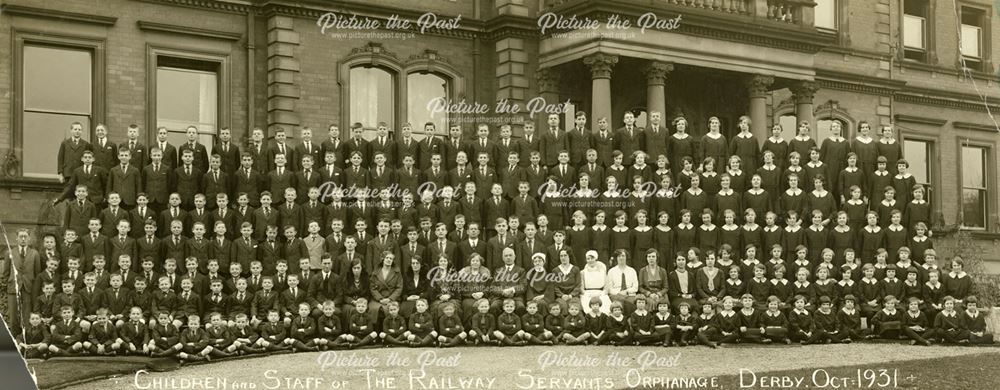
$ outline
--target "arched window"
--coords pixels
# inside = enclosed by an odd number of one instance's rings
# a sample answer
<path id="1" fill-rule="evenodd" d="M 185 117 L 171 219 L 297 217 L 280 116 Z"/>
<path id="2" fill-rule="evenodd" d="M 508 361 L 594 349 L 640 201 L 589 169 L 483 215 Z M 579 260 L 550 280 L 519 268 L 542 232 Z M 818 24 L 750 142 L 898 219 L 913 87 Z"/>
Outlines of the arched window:
<path id="1" fill-rule="evenodd" d="M 394 79 L 394 74 L 384 68 L 369 66 L 357 66 L 350 69 L 350 106 L 349 123 L 359 122 L 367 129 L 374 129 L 379 122 L 386 122 L 390 130 L 395 128 L 396 89 Z"/>
<path id="2" fill-rule="evenodd" d="M 412 126 L 414 134 L 424 134 L 424 125 L 429 122 L 434 123 L 436 132 L 442 134 L 447 133 L 448 119 L 447 112 L 433 112 L 431 105 L 436 101 L 444 100 L 446 105 L 450 100 L 450 80 L 435 73 L 425 72 L 416 72 L 407 74 L 407 120 Z"/>

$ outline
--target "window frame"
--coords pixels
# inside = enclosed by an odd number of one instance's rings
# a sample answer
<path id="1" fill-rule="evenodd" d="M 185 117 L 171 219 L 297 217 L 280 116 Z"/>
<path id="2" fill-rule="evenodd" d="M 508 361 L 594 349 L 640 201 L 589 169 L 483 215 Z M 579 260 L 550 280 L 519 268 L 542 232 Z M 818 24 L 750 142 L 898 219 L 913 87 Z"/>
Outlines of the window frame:
<path id="1" fill-rule="evenodd" d="M 828 33 L 837 33 L 841 30 L 842 22 L 840 16 L 842 14 L 842 10 L 840 8 L 842 0 L 824 0 L 833 2 L 833 21 L 834 25 L 831 29 L 830 27 L 815 26 L 818 31 Z M 820 4 L 817 2 L 821 0 L 815 0 L 817 6 Z M 814 6 L 814 14 L 816 8 Z M 814 21 L 816 19 L 814 15 Z"/>
<path id="2" fill-rule="evenodd" d="M 899 141 L 904 150 L 902 155 L 905 156 L 905 146 L 907 141 L 921 142 L 926 145 L 928 158 L 927 165 L 929 178 L 929 182 L 925 183 L 917 183 L 925 186 L 925 192 L 928 194 L 924 197 L 929 201 L 932 210 L 936 213 L 940 212 L 941 203 L 939 199 L 943 191 L 941 191 L 940 179 L 939 146 L 939 142 L 938 138 L 933 136 L 906 131 L 899 131 Z M 911 167 L 915 162 L 910 160 Z"/>
<path id="3" fill-rule="evenodd" d="M 405 82 L 409 87 L 409 77 L 414 74 L 421 75 L 430 74 L 438 77 L 444 80 L 446 84 L 446 100 L 454 100 L 453 92 L 454 94 L 453 86 L 454 80 L 449 76 L 437 71 L 429 71 L 411 70 L 405 74 Z M 399 123 L 397 127 L 401 130 L 404 123 L 410 123 L 412 136 L 422 136 L 414 139 L 421 139 L 428 134 L 424 130 L 424 123 L 419 123 L 413 122 L 413 118 L 409 118 L 409 103 L 410 97 L 409 95 L 399 97 L 399 101 L 405 101 L 405 106 L 407 114 L 405 121 Z M 436 128 L 436 135 L 447 135 L 449 126 L 454 115 L 445 111 L 446 118 L 443 128 Z M 390 133 L 394 134 L 395 129 L 390 129 Z M 409 88 L 407 88 L 407 93 L 409 92 Z"/>
<path id="4" fill-rule="evenodd" d="M 935 38 L 935 18 L 936 2 L 931 0 L 899 0 L 898 22 L 898 56 L 901 61 L 906 61 L 920 63 L 933 64 L 937 62 Z M 904 45 L 905 37 L 905 15 L 905 6 L 907 1 L 921 2 L 925 9 L 923 39 L 925 46 L 923 50 L 909 49 Z M 906 55 L 908 51 L 922 53 L 922 59 L 910 58 Z"/>
<path id="5" fill-rule="evenodd" d="M 992 195 L 996 193 L 996 168 L 995 143 L 989 140 L 963 137 L 956 137 L 957 151 L 958 160 L 957 161 L 958 177 L 957 193 L 959 205 L 957 210 L 959 215 L 963 214 L 962 196 L 965 189 L 963 166 L 964 164 L 964 148 L 968 147 L 982 149 L 985 155 L 983 160 L 984 166 L 983 173 L 986 184 L 985 188 L 980 189 L 985 195 L 984 208 L 984 227 L 965 226 L 963 222 L 958 220 L 958 227 L 963 230 L 976 231 L 985 231 L 989 232 L 996 229 L 991 228 L 993 217 L 993 211 L 997 209 L 995 196 Z"/>
<path id="6" fill-rule="evenodd" d="M 231 104 L 231 63 L 229 53 L 198 50 L 183 48 L 147 45 L 146 76 L 146 128 L 140 138 L 145 137 L 144 142 L 148 144 L 155 139 L 157 124 L 157 71 L 159 67 L 159 57 L 169 57 L 178 59 L 191 60 L 218 64 L 217 73 L 218 87 L 217 100 L 217 130 L 231 126 L 232 109 Z M 213 135 L 212 143 L 215 142 L 218 132 Z M 206 145 L 209 149 L 213 145 Z M 199 134 L 203 133 L 199 129 Z M 177 66 L 168 66 L 173 68 Z"/>
<path id="7" fill-rule="evenodd" d="M 106 123 L 106 79 L 105 75 L 106 51 L 106 40 L 100 39 L 27 30 L 13 29 L 14 42 L 12 61 L 12 80 L 14 84 L 13 93 L 12 137 L 11 144 L 17 153 L 19 160 L 24 161 L 25 146 L 24 141 L 24 102 L 22 98 L 24 91 L 24 45 L 90 51 L 92 56 L 90 129 L 84 129 L 85 138 L 91 139 L 93 128 L 99 123 Z M 19 164 L 16 176 L 22 178 L 57 183 L 57 178 L 25 176 L 23 164 Z"/>
<path id="8" fill-rule="evenodd" d="M 978 13 L 980 25 L 980 58 L 976 59 L 971 57 L 966 57 L 961 51 L 961 46 L 956 51 L 956 64 L 961 70 L 962 59 L 966 58 L 966 65 L 970 61 L 974 62 L 976 66 L 966 66 L 972 70 L 987 73 L 993 73 L 992 56 L 992 17 L 993 9 L 991 5 L 985 4 L 971 3 L 961 0 L 956 3 L 959 19 L 957 22 L 961 27 L 961 18 L 962 12 L 968 9 L 969 11 Z"/>

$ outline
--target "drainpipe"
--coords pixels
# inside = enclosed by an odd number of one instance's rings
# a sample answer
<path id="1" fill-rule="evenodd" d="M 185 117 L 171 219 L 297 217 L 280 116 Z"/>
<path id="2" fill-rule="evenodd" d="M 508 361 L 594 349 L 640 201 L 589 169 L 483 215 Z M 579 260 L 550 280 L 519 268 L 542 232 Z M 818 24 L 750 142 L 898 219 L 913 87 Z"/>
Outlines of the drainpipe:
<path id="1" fill-rule="evenodd" d="M 247 131 L 244 136 L 245 144 L 249 145 L 252 129 L 256 127 L 255 120 L 255 23 L 255 7 L 251 5 L 248 9 L 246 21 L 246 40 L 247 68 Z"/>

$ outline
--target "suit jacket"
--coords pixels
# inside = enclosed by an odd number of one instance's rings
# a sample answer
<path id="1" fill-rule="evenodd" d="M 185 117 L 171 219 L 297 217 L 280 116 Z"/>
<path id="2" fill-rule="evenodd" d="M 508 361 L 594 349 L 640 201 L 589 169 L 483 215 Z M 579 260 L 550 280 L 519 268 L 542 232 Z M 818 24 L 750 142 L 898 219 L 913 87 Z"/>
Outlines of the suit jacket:
<path id="1" fill-rule="evenodd" d="M 129 219 L 131 226 L 130 236 L 134 238 L 139 238 L 145 235 L 144 227 L 147 220 L 153 221 L 155 226 L 157 226 L 157 230 L 164 229 L 157 224 L 159 219 L 154 211 L 149 207 L 145 207 L 142 211 L 137 207 L 129 212 Z"/>
<path id="2" fill-rule="evenodd" d="M 132 261 L 132 265 L 134 266 L 142 261 L 137 261 L 137 247 L 135 239 L 128 237 L 122 238 L 116 235 L 116 236 L 108 238 L 109 248 L 109 255 L 107 259 L 108 264 L 106 268 L 113 272 L 118 271 L 119 268 L 118 261 L 121 255 L 128 255 Z"/>
<path id="3" fill-rule="evenodd" d="M 560 186 L 560 190 L 568 189 L 577 183 L 578 178 L 575 169 L 572 165 L 568 164 L 565 168 L 565 174 L 559 165 L 550 168 L 549 174 L 556 177 L 556 181 Z"/>
<path id="4" fill-rule="evenodd" d="M 136 165 L 139 169 L 146 164 L 148 152 L 148 148 L 143 143 L 136 141 L 134 145 L 130 145 L 130 141 L 125 141 L 120 144 L 118 148 L 119 150 L 129 150 L 130 154 L 130 163 Z"/>
<path id="5" fill-rule="evenodd" d="M 373 159 L 375 154 L 379 152 L 384 154 L 386 161 L 385 163 L 386 167 L 396 167 L 396 162 L 395 143 L 388 135 L 381 140 L 377 135 L 375 138 L 368 142 L 368 152 L 366 155 L 369 159 Z M 374 164 L 373 160 L 369 160 L 373 162 L 368 165 L 374 169 Z"/>
<path id="6" fill-rule="evenodd" d="M 184 207 L 189 210 L 194 207 L 194 195 L 201 192 L 201 187 L 203 171 L 197 168 L 197 165 L 193 165 L 189 175 L 183 165 L 182 165 L 175 169 L 173 177 L 174 180 L 172 185 L 175 190 L 180 196 Z"/>
<path id="7" fill-rule="evenodd" d="M 228 195 L 231 202 L 233 198 L 230 190 L 233 188 L 231 175 L 220 169 L 217 175 L 210 170 L 203 175 L 201 184 L 202 192 L 206 197 L 206 208 L 211 210 L 217 208 L 217 202 L 216 195 L 221 193 Z M 206 230 L 210 231 L 213 229 L 209 228 Z"/>
<path id="8" fill-rule="evenodd" d="M 421 169 L 426 170 L 431 167 L 431 157 L 435 154 L 441 155 L 443 164 L 446 154 L 446 145 L 441 139 L 432 135 L 428 135 L 419 142 L 419 159 L 415 161 L 417 167 Z"/>
<path id="9" fill-rule="evenodd" d="M 333 183 L 331 185 L 339 187 L 344 185 L 345 177 L 343 168 L 335 164 L 333 166 L 325 165 L 321 166 L 316 169 L 320 174 L 320 190 L 321 196 L 320 200 L 326 203 L 332 202 L 332 196 L 323 196 L 327 189 L 325 183 Z"/>
<path id="10" fill-rule="evenodd" d="M 266 188 L 271 192 L 272 198 L 272 205 L 278 206 L 284 204 L 284 197 L 285 189 L 296 187 L 295 175 L 294 171 L 285 166 L 280 174 L 276 169 L 270 171 L 267 175 L 267 184 Z"/>
<path id="11" fill-rule="evenodd" d="M 479 197 L 474 197 L 471 201 L 467 196 L 463 196 L 458 202 L 460 212 L 466 217 L 466 225 L 473 222 L 479 223 L 484 229 L 488 226 L 492 226 L 494 221 L 487 221 L 486 226 L 483 225 L 484 221 L 483 217 L 484 213 L 484 203 L 483 199 Z"/>
<path id="12" fill-rule="evenodd" d="M 168 236 L 161 241 L 163 249 L 164 257 L 166 259 L 172 258 L 176 260 L 179 268 L 183 267 L 183 261 L 187 256 L 187 251 L 188 247 L 186 238 L 182 236 L 178 237 L 176 243 L 173 236 Z"/>
<path id="13" fill-rule="evenodd" d="M 463 264 L 468 264 L 470 259 L 473 254 L 479 254 L 485 261 L 487 253 L 487 241 L 481 237 L 478 238 L 474 246 L 467 237 L 465 239 L 457 243 L 457 255 Z"/>
<path id="14" fill-rule="evenodd" d="M 503 194 L 509 198 L 514 198 L 519 194 L 518 187 L 519 183 L 526 180 L 526 173 L 524 168 L 518 166 L 512 167 L 507 166 L 502 168 L 498 168 L 499 180 L 503 188 Z"/>
<path id="15" fill-rule="evenodd" d="M 209 169 L 207 149 L 204 145 L 196 142 L 192 145 L 190 142 L 186 142 L 178 147 L 178 157 L 183 156 L 184 150 L 192 150 L 194 158 L 193 165 L 195 167 L 201 172 L 205 172 Z"/>
<path id="16" fill-rule="evenodd" d="M 472 167 L 468 166 L 462 168 L 461 172 L 456 168 L 452 168 L 448 173 L 448 184 L 455 188 L 455 192 L 456 196 L 464 195 L 464 186 L 466 182 L 473 181 L 474 172 Z M 480 190 L 477 186 L 477 191 L 481 191 Z"/>
<path id="17" fill-rule="evenodd" d="M 233 181 L 233 192 L 234 198 L 229 199 L 233 205 L 236 196 L 242 193 L 247 193 L 251 205 L 258 208 L 260 204 L 260 193 L 262 188 L 264 188 L 264 176 L 253 167 L 248 171 L 241 168 L 234 173 L 232 177 Z"/>
<path id="18" fill-rule="evenodd" d="M 91 166 L 88 174 L 82 165 L 74 169 L 63 194 L 60 199 L 75 199 L 74 193 L 76 185 L 85 185 L 88 190 L 88 200 L 94 204 L 105 204 L 105 190 L 107 182 L 108 170 L 95 164 Z"/>
<path id="19" fill-rule="evenodd" d="M 254 238 L 259 241 L 264 239 L 266 234 L 266 226 L 279 226 L 279 211 L 273 207 L 266 210 L 262 207 L 253 211 L 253 225 L 254 223 L 253 234 Z"/>
<path id="20" fill-rule="evenodd" d="M 395 181 L 397 184 L 400 190 L 410 191 L 408 192 L 414 195 L 415 200 L 419 198 L 418 189 L 422 184 L 421 180 L 422 174 L 417 168 L 412 167 L 408 170 L 405 168 L 400 168 L 394 172 Z M 435 190 L 442 187 L 433 187 L 430 189 Z M 424 188 L 425 190 L 429 188 Z"/>
<path id="21" fill-rule="evenodd" d="M 68 179 L 76 168 L 82 165 L 82 160 L 83 152 L 87 150 L 92 150 L 92 146 L 88 141 L 81 139 L 75 142 L 70 137 L 61 142 L 57 158 L 57 174 L 61 175 Z"/>
<path id="22" fill-rule="evenodd" d="M 64 217 L 64 228 L 68 229 L 73 228 L 78 236 L 86 234 L 88 230 L 89 219 L 99 215 L 95 203 L 86 199 L 81 206 L 79 201 L 74 200 L 67 203 L 67 210 Z"/>
<path id="23" fill-rule="evenodd" d="M 228 271 L 231 262 L 233 258 L 232 256 L 233 252 L 233 242 L 223 237 L 221 238 L 217 237 L 209 241 L 209 259 L 214 259 L 218 260 L 220 271 Z M 200 265 L 200 271 L 207 274 L 207 268 L 202 270 Z"/>
<path id="24" fill-rule="evenodd" d="M 668 295 L 671 299 L 675 299 L 685 292 L 680 291 L 680 278 L 679 274 L 676 270 L 670 272 L 668 275 L 668 279 L 667 283 L 668 287 Z M 684 275 L 687 280 L 687 293 L 697 296 L 697 289 L 695 272 L 685 271 Z"/>
<path id="25" fill-rule="evenodd" d="M 362 210 L 358 201 L 348 208 L 348 216 L 349 220 L 345 221 L 345 230 L 348 230 L 353 233 L 356 233 L 354 224 L 352 223 L 358 220 L 365 220 L 367 225 L 366 233 L 372 233 L 374 229 L 375 204 L 366 201 Z"/>
<path id="26" fill-rule="evenodd" d="M 487 167 L 484 173 L 482 168 L 477 166 L 472 174 L 472 180 L 475 181 L 477 194 L 484 196 L 484 197 L 491 193 L 492 185 L 495 183 L 499 182 L 499 177 L 492 167 Z"/>
<path id="27" fill-rule="evenodd" d="M 552 166 L 558 164 L 558 152 L 570 149 L 568 133 L 564 130 L 560 129 L 556 132 L 549 129 L 542 132 L 540 143 L 540 149 L 542 156 L 541 164 L 548 166 Z"/>
<path id="28" fill-rule="evenodd" d="M 250 263 L 255 260 L 259 260 L 259 250 L 260 244 L 255 240 L 251 238 L 248 242 L 247 238 L 239 237 L 232 241 L 230 249 L 230 264 L 235 261 L 240 263 L 243 271 L 248 272 Z M 272 275 L 274 272 L 274 263 L 266 264 L 262 263 L 263 268 L 262 273 L 266 275 Z M 228 271 L 228 267 L 224 270 Z"/>
<path id="29" fill-rule="evenodd" d="M 616 150 L 618 142 L 618 136 L 610 129 L 609 129 L 603 133 L 599 130 L 593 134 L 592 140 L 592 144 L 598 155 L 598 162 L 600 163 L 606 168 L 612 165 L 613 161 L 613 151 Z"/>
<path id="30" fill-rule="evenodd" d="M 101 233 L 106 236 L 114 236 L 118 234 L 117 228 L 118 222 L 122 220 L 129 221 L 131 217 L 128 211 L 122 207 L 118 207 L 114 212 L 110 206 L 101 211 L 99 217 L 102 225 L 101 229 Z"/>
<path id="31" fill-rule="evenodd" d="M 128 312 L 131 308 L 132 305 L 131 300 L 132 295 L 130 290 L 126 288 L 119 288 L 116 296 L 115 289 L 109 289 L 104 290 L 103 303 L 112 315 L 122 315 L 127 316 Z"/>
<path id="32" fill-rule="evenodd" d="M 221 142 L 213 144 L 212 153 L 221 156 L 221 165 L 220 167 L 222 171 L 227 173 L 232 174 L 240 167 L 241 161 L 241 152 L 239 146 L 233 142 L 229 142 L 226 146 Z"/>
<path id="33" fill-rule="evenodd" d="M 511 207 L 509 202 L 501 196 L 499 200 L 495 197 L 491 197 L 483 201 L 484 209 L 484 221 L 486 230 L 493 230 L 495 223 L 498 218 L 505 218 L 505 219 L 511 215 Z"/>
<path id="34" fill-rule="evenodd" d="M 643 128 L 634 125 L 631 132 L 624 126 L 616 131 L 617 135 L 617 149 L 623 153 L 623 164 L 626 166 L 631 166 L 633 162 L 632 154 L 636 151 L 641 150 L 645 150 Z"/>
<path id="35" fill-rule="evenodd" d="M 427 244 L 427 251 L 429 255 L 428 262 L 430 264 L 437 264 L 439 258 L 443 256 L 451 260 L 453 269 L 460 269 L 465 266 L 465 260 L 463 259 L 457 258 L 457 245 L 453 242 L 445 240 L 445 248 L 442 250 L 440 243 L 437 239 Z"/>
<path id="36" fill-rule="evenodd" d="M 459 152 L 465 152 L 468 158 L 468 161 L 476 161 L 475 157 L 470 155 L 470 148 L 467 140 L 461 137 L 457 139 L 448 137 L 444 142 L 446 152 L 446 156 L 443 156 L 443 164 L 448 170 L 455 168 L 457 165 L 456 157 Z"/>
<path id="37" fill-rule="evenodd" d="M 154 236 L 151 238 L 144 236 L 136 239 L 137 255 L 139 259 L 133 260 L 133 265 L 138 264 L 141 268 L 141 260 L 147 257 L 152 257 L 154 265 L 157 269 L 162 268 L 163 253 L 162 240 L 159 238 Z"/>
<path id="38" fill-rule="evenodd" d="M 544 166 L 533 167 L 529 165 L 529 166 L 525 168 L 525 178 L 529 185 L 529 195 L 535 195 L 539 194 L 539 189 L 547 180 L 549 172 Z"/>
<path id="39" fill-rule="evenodd" d="M 369 188 L 374 189 L 383 189 L 387 188 L 396 181 L 395 174 L 395 169 L 389 167 L 388 162 L 381 168 L 382 172 L 379 174 L 379 168 L 374 165 L 370 168 L 368 176 Z"/>
<path id="40" fill-rule="evenodd" d="M 162 163 L 166 165 L 169 171 L 171 171 L 179 165 L 179 156 L 176 148 L 172 145 L 166 142 L 164 142 L 162 146 L 158 141 L 150 145 L 150 150 L 155 147 L 160 149 L 162 153 Z M 144 163 L 147 165 L 152 163 L 150 153 L 147 153 L 146 159 Z"/>
<path id="41" fill-rule="evenodd" d="M 666 155 L 668 137 L 670 136 L 668 130 L 663 125 L 659 125 L 657 128 L 650 127 L 643 132 L 644 138 L 643 143 L 645 146 L 644 152 L 645 150 L 649 156 L 647 159 L 647 163 L 652 163 L 655 167 L 655 162 L 659 154 Z M 678 169 L 683 167 L 678 167 Z"/>
<path id="42" fill-rule="evenodd" d="M 404 157 L 409 156 L 413 158 L 415 170 L 419 163 L 420 142 L 413 138 L 407 139 L 409 140 L 401 138 L 395 142 L 395 163 L 394 167 L 401 168 L 403 167 L 403 163 Z"/>
<path id="43" fill-rule="evenodd" d="M 468 157 L 469 161 L 478 161 L 478 157 L 480 153 L 486 153 L 489 159 L 489 165 L 492 167 L 496 166 L 498 160 L 497 147 L 496 143 L 492 139 L 486 138 L 485 146 L 483 143 L 483 139 L 477 138 L 468 143 L 469 153 L 470 153 Z M 502 160 L 506 160 L 506 156 L 504 156 Z"/>
<path id="44" fill-rule="evenodd" d="M 355 152 L 360 152 L 362 155 L 362 160 L 361 167 L 365 168 L 368 167 L 372 160 L 372 156 L 370 155 L 369 142 L 363 139 L 351 138 L 344 143 L 344 159 L 349 160 L 351 155 Z"/>
<path id="45" fill-rule="evenodd" d="M 208 228 L 209 234 L 215 237 L 214 226 L 219 221 L 223 222 L 226 228 L 225 238 L 231 239 L 239 235 L 239 226 L 235 223 L 237 215 L 236 211 L 227 207 L 226 209 L 220 208 L 212 212 L 210 218 L 213 224 L 212 227 Z"/>
<path id="46" fill-rule="evenodd" d="M 171 178 L 171 168 L 164 162 L 159 165 L 158 169 L 154 169 L 152 164 L 146 165 L 142 171 L 142 182 L 141 186 L 142 190 L 147 196 L 150 205 L 166 205 L 169 199 L 170 189 L 173 182 Z"/>
<path id="47" fill-rule="evenodd" d="M 530 165 L 530 155 L 532 151 L 541 152 L 541 135 L 534 133 L 529 136 L 525 134 L 518 141 L 519 145 L 518 147 L 520 152 L 519 165 L 523 167 Z M 544 160 L 540 164 L 544 164 Z"/>
<path id="48" fill-rule="evenodd" d="M 504 238 L 503 242 L 500 241 L 500 235 L 490 239 L 487 244 L 487 253 L 486 264 L 488 268 L 493 269 L 500 267 L 504 264 L 503 260 L 502 253 L 505 248 L 515 248 L 517 243 L 516 239 L 508 233 Z"/>
<path id="49" fill-rule="evenodd" d="M 546 253 L 547 258 L 547 262 L 551 263 L 552 260 L 550 259 L 546 248 L 542 242 L 535 238 L 529 244 L 528 240 L 523 240 L 518 243 L 515 249 L 517 254 L 517 263 L 521 268 L 533 267 L 531 257 L 536 253 Z M 556 262 L 558 263 L 558 258 L 556 258 Z"/>
<path id="50" fill-rule="evenodd" d="M 332 151 L 335 157 L 334 164 L 338 167 L 342 169 L 346 166 L 347 162 L 346 163 L 347 158 L 345 154 L 345 143 L 338 138 L 336 139 L 330 138 L 322 142 L 321 146 L 322 154 L 324 157 L 327 152 Z M 320 165 L 323 160 L 316 162 L 315 166 Z"/>
<path id="51" fill-rule="evenodd" d="M 315 169 L 311 169 L 307 177 L 305 171 L 298 171 L 294 173 L 295 186 L 297 195 L 296 202 L 299 204 L 305 203 L 308 199 L 308 193 L 309 189 L 314 187 L 319 188 L 323 182 L 322 179 L 322 173 Z"/>
<path id="52" fill-rule="evenodd" d="M 279 232 L 283 233 L 284 227 L 289 226 L 295 227 L 297 233 L 301 234 L 304 230 L 302 225 L 303 219 L 303 214 L 302 216 L 303 209 L 301 206 L 293 204 L 284 204 L 278 208 L 280 219 Z"/>
<path id="53" fill-rule="evenodd" d="M 14 294 L 18 292 L 17 286 L 25 297 L 31 297 L 34 291 L 34 282 L 38 272 L 43 269 L 38 251 L 30 247 L 25 247 L 24 256 L 22 256 L 18 246 L 13 246 L 5 258 L 10 259 L 11 263 L 3 265 L 0 277 L 7 282 L 7 294 Z M 15 283 L 15 274 L 17 278 L 17 283 Z M 30 302 L 30 298 L 26 301 Z"/>
<path id="54" fill-rule="evenodd" d="M 510 139 L 506 140 L 506 145 L 504 144 L 505 140 L 502 138 L 496 140 L 496 160 L 493 161 L 495 168 L 498 172 L 509 167 L 508 158 L 511 152 L 517 153 L 519 160 L 521 155 L 521 145 L 519 141 L 515 139 Z"/>
<path id="55" fill-rule="evenodd" d="M 92 263 L 93 256 L 98 254 L 108 256 L 109 245 L 107 237 L 98 234 L 96 238 L 91 234 L 86 234 L 81 237 L 81 239 L 83 246 L 83 257 L 80 270 L 89 271 L 93 268 Z"/>
<path id="56" fill-rule="evenodd" d="M 170 226 L 173 221 L 179 221 L 182 223 L 183 231 L 188 231 L 189 223 L 188 213 L 179 207 L 175 211 L 168 207 L 160 213 L 160 219 L 158 226 L 157 234 L 161 237 L 165 237 L 170 235 Z"/>
<path id="57" fill-rule="evenodd" d="M 419 244 L 415 244 L 416 248 L 412 248 L 409 244 L 404 244 L 399 247 L 400 260 L 399 262 L 404 269 L 408 269 L 412 259 L 416 257 L 420 259 L 422 265 L 424 265 L 423 269 L 430 269 L 427 267 L 431 264 L 426 256 L 426 246 Z"/>
<path id="58" fill-rule="evenodd" d="M 118 164 L 118 146 L 106 138 L 103 147 L 100 143 L 100 141 L 95 138 L 92 144 L 92 150 L 94 154 L 94 164 L 103 168 L 107 171 L 109 170 L 114 166 Z"/>
<path id="59" fill-rule="evenodd" d="M 581 128 L 574 127 L 568 134 L 569 142 L 570 164 L 577 166 L 583 164 L 586 160 L 586 151 L 592 147 L 591 137 L 592 138 L 591 130 L 585 127 Z"/>
<path id="60" fill-rule="evenodd" d="M 273 163 L 273 159 L 270 163 L 268 160 L 268 146 L 262 143 L 258 144 L 251 143 L 248 147 L 248 150 L 253 160 L 252 169 L 262 175 L 266 174 L 271 169 L 269 168 Z"/>
<path id="61" fill-rule="evenodd" d="M 434 168 L 430 167 L 423 170 L 422 175 L 422 182 L 427 183 L 433 183 L 433 190 L 441 189 L 445 186 L 451 184 L 450 179 L 450 174 L 443 166 L 437 168 L 437 172 L 436 174 Z"/>

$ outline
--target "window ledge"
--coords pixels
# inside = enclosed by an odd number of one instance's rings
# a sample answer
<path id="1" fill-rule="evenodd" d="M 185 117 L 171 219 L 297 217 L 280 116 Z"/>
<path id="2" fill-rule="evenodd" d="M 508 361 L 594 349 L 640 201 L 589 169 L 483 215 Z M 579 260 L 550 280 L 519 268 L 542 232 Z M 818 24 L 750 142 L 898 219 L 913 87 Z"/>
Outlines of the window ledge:
<path id="1" fill-rule="evenodd" d="M 44 191 L 59 192 L 63 190 L 63 184 L 56 179 L 29 178 L 25 177 L 2 177 L 0 180 L 0 188 L 10 189 L 29 190 Z"/>
<path id="2" fill-rule="evenodd" d="M 928 63 L 912 60 L 905 60 L 899 61 L 900 66 L 907 69 L 911 69 L 957 76 L 966 74 L 963 70 L 958 68 L 949 68 L 937 65 L 927 64 Z M 994 76 L 988 73 L 978 70 L 969 68 L 969 73 L 973 79 L 974 78 L 985 81 L 994 81 Z"/>

